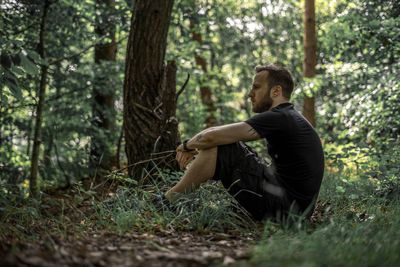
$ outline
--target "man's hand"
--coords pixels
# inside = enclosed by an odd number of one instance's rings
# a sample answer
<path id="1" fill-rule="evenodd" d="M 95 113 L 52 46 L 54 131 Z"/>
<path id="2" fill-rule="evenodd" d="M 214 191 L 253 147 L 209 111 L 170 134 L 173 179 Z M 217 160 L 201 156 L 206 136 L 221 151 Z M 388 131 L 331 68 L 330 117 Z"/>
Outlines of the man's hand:
<path id="1" fill-rule="evenodd" d="M 196 150 L 192 151 L 185 151 L 184 152 L 183 145 L 179 145 L 176 150 L 177 154 L 176 155 L 176 159 L 178 162 L 181 169 L 182 170 L 184 170 L 190 161 L 193 160 L 194 156 L 198 153 Z"/>

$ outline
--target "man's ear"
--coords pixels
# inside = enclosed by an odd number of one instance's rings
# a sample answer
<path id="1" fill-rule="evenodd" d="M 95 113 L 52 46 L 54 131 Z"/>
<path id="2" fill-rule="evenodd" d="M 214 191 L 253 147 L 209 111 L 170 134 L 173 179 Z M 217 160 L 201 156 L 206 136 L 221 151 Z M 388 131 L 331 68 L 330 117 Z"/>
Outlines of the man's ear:
<path id="1" fill-rule="evenodd" d="M 273 97 L 278 97 L 279 95 L 283 95 L 282 87 L 279 85 L 275 85 L 277 86 L 273 86 L 271 90 L 271 93 Z"/>

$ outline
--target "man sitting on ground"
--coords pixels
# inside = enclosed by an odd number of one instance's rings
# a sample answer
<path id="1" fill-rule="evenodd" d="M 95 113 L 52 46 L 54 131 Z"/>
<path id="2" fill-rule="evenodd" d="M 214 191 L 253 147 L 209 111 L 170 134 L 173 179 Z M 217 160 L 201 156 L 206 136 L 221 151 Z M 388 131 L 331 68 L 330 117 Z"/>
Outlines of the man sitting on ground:
<path id="1" fill-rule="evenodd" d="M 245 121 L 206 129 L 197 134 L 192 138 L 183 142 L 177 149 L 176 158 L 183 170 L 194 157 L 181 179 L 176 185 L 166 192 L 165 197 L 170 201 L 174 201 L 182 193 L 189 192 L 203 183 L 211 179 L 220 180 L 229 193 L 257 220 L 270 218 L 281 219 L 290 213 L 301 214 L 309 218 L 314 208 L 316 199 L 318 195 L 324 171 L 324 159 L 322 146 L 319 137 L 311 125 L 293 106 L 289 101 L 294 87 L 294 83 L 291 74 L 284 68 L 273 64 L 257 67 L 251 91 L 248 95 L 251 99 L 253 112 L 258 114 Z M 265 138 L 268 144 L 268 152 L 272 159 L 272 164 L 267 164 L 249 147 L 244 142 Z"/>

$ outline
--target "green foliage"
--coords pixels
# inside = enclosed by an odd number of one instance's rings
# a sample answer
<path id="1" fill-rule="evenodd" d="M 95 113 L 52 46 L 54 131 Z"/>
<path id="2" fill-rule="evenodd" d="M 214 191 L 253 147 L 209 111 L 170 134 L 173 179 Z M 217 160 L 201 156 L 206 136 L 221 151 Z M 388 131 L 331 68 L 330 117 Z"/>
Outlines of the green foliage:
<path id="1" fill-rule="evenodd" d="M 397 1 L 375 1 L 349 1 L 338 8 L 339 13 L 322 24 L 320 33 L 321 53 L 321 73 L 324 83 L 321 89 L 322 100 L 319 119 L 320 131 L 327 142 L 353 142 L 361 146 L 370 146 L 383 151 L 394 141 L 398 139 L 400 115 L 398 107 L 400 92 L 398 78 L 400 74 L 399 66 L 400 36 L 396 30 L 400 25 L 399 13 L 400 9 Z"/>
<path id="2" fill-rule="evenodd" d="M 302 79 L 303 44 L 302 1 L 292 0 L 262 1 L 182 0 L 175 3 L 168 43 L 167 60 L 176 60 L 178 68 L 177 82 L 179 90 L 190 73 L 191 79 L 178 100 L 177 114 L 182 138 L 188 138 L 204 128 L 207 111 L 201 102 L 200 87 L 206 85 L 212 90 L 218 124 L 242 121 L 252 115 L 246 97 L 256 65 L 272 62 L 284 63 L 293 73 L 297 84 L 292 101 L 300 108 L 303 95 L 315 95 L 317 102 L 317 130 L 323 140 L 326 159 L 326 173 L 320 193 L 320 200 L 311 226 L 300 223 L 292 227 L 267 223 L 262 243 L 255 249 L 253 259 L 245 265 L 293 266 L 396 266 L 400 260 L 400 220 L 400 140 L 400 87 L 398 79 L 400 75 L 400 2 L 396 0 L 357 0 L 317 1 L 318 64 L 316 78 Z M 105 150 L 115 153 L 115 139 L 122 124 L 121 99 L 125 60 L 125 49 L 131 12 L 131 1 L 116 1 L 116 7 L 106 24 L 117 24 L 118 57 L 115 63 L 94 64 L 93 45 L 109 41 L 109 37 L 98 38 L 93 27 L 102 19 L 93 1 L 52 1 L 45 30 L 45 55 L 43 59 L 36 52 L 43 1 L 17 1 L 5 0 L 0 3 L 0 241 L 2 247 L 17 240 L 41 241 L 50 236 L 65 237 L 71 234 L 78 235 L 94 229 L 116 232 L 195 231 L 199 232 L 254 231 L 255 225 L 220 185 L 206 184 L 197 191 L 184 196 L 170 209 L 155 205 L 154 198 L 179 180 L 182 173 L 167 173 L 163 170 L 146 173 L 147 184 L 142 184 L 118 172 L 111 173 L 99 187 L 83 185 L 80 181 L 89 174 L 88 165 L 91 137 L 95 136 L 107 143 Z M 50 196 L 43 192 L 40 199 L 27 199 L 30 158 L 41 66 L 49 67 L 42 134 L 40 174 L 44 190 L 71 184 L 70 189 Z M 94 86 L 106 93 L 114 93 L 116 104 L 116 128 L 111 131 L 101 131 L 92 125 L 92 91 Z M 205 74 L 195 62 L 196 53 L 206 59 L 208 68 Z M 264 142 L 251 144 L 265 157 Z M 191 36 L 193 30 L 201 34 L 203 41 L 200 45 Z M 112 189 L 103 195 L 98 189 L 109 184 Z M 190 28 L 190 19 L 195 22 L 194 28 Z"/>
<path id="3" fill-rule="evenodd" d="M 33 241 L 38 239 L 37 231 L 44 225 L 40 225 L 44 220 L 46 211 L 45 210 L 48 206 L 40 199 L 26 199 L 26 196 L 21 196 L 15 193 L 22 192 L 16 190 L 8 185 L 3 185 L 0 195 L 0 239 L 2 242 L 8 242 L 13 239 L 18 240 Z M 53 221 L 59 221 L 58 217 L 47 218 Z M 51 206 L 56 209 L 58 203 L 53 202 Z M 60 226 L 58 223 L 57 228 L 51 229 L 56 232 Z"/>
<path id="4" fill-rule="evenodd" d="M 327 224 L 319 227 L 310 233 L 306 231 L 292 232 L 279 230 L 270 237 L 266 236 L 265 240 L 255 251 L 252 262 L 254 266 L 264 265 L 273 266 L 396 266 L 400 259 L 398 251 L 400 250 L 399 234 L 400 218 L 399 201 L 386 205 L 364 202 L 364 209 L 359 211 L 353 211 L 345 217 L 335 217 Z"/>
<path id="5" fill-rule="evenodd" d="M 102 83 L 97 88 L 106 91 L 113 91 L 116 99 L 120 98 L 123 78 L 124 58 L 119 56 L 116 63 L 94 67 L 93 46 L 104 41 L 107 37 L 99 38 L 95 35 L 93 26 L 97 17 L 96 8 L 93 1 L 63 1 L 51 2 L 45 27 L 44 39 L 45 45 L 45 54 L 43 59 L 38 55 L 39 29 L 44 1 L 20 2 L 5 0 L 0 5 L 0 29 L 1 33 L 0 48 L 1 53 L 0 77 L 0 179 L 13 184 L 23 183 L 29 176 L 29 160 L 31 153 L 35 114 L 40 76 L 40 67 L 46 64 L 49 69 L 42 127 L 42 145 L 39 169 L 42 182 L 46 185 L 63 186 L 87 176 L 90 138 L 96 134 L 113 140 L 110 150 L 115 151 L 116 137 L 122 122 L 122 113 L 119 107 L 115 122 L 116 128 L 111 132 L 101 132 L 92 126 L 92 90 L 95 83 Z M 126 38 L 130 13 L 126 2 L 117 2 L 115 12 L 109 16 L 118 25 L 117 36 L 120 42 Z M 98 79 L 100 72 L 104 73 L 103 79 Z"/>
<path id="6" fill-rule="evenodd" d="M 106 181 L 97 186 L 88 188 L 79 183 L 73 184 L 69 191 L 50 191 L 46 193 L 42 193 L 40 198 L 36 199 L 16 195 L 8 185 L 4 185 L 0 194 L 0 238 L 2 245 L 19 244 L 27 242 L 47 242 L 47 237 L 65 238 L 69 235 L 80 236 L 90 231 L 107 231 L 113 233 L 123 234 L 131 232 L 184 231 L 194 231 L 198 233 L 221 232 L 238 233 L 242 231 L 253 231 L 257 229 L 256 225 L 245 212 L 241 209 L 233 198 L 220 186 L 213 184 L 204 185 L 200 190 L 184 196 L 170 209 L 164 206 L 160 206 L 155 200 L 155 195 L 165 192 L 166 188 L 178 181 L 182 173 L 173 173 L 157 172 L 156 174 L 148 176 L 149 183 L 138 186 L 137 181 L 118 173 L 111 174 Z M 119 184 L 115 191 L 108 191 L 108 185 L 114 185 Z"/>

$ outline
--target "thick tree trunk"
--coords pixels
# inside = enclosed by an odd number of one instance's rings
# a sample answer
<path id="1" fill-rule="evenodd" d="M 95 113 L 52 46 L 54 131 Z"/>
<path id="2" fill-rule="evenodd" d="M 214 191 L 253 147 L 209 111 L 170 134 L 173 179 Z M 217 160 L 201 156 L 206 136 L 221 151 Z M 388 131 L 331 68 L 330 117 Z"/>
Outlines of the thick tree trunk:
<path id="1" fill-rule="evenodd" d="M 152 149 L 155 151 L 167 151 L 176 148 L 177 143 L 179 143 L 180 138 L 178 130 L 178 122 L 176 116 L 177 101 L 176 92 L 176 77 L 177 67 L 175 61 L 168 61 L 168 62 L 165 68 L 165 74 L 162 97 L 162 101 L 163 105 L 162 109 L 163 113 L 163 120 L 159 143 Z M 170 165 L 176 167 L 178 165 Z"/>
<path id="2" fill-rule="evenodd" d="M 106 78 L 107 72 L 97 73 L 96 81 L 93 88 L 93 125 L 96 129 L 96 133 L 92 136 L 90 158 L 90 166 L 92 170 L 100 168 L 101 171 L 96 171 L 95 174 L 102 174 L 102 172 L 110 170 L 116 163 L 115 153 L 113 153 L 112 145 L 115 143 L 113 131 L 115 127 L 114 96 L 112 85 Z M 95 46 L 95 64 L 101 64 L 104 62 L 112 62 L 116 60 L 117 45 L 115 39 L 115 25 L 112 19 L 112 15 L 114 8 L 114 0 L 96 0 L 96 5 L 98 12 L 95 31 L 99 38 L 107 37 L 110 41 L 103 41 Z M 104 66 L 99 69 L 105 70 Z"/>
<path id="3" fill-rule="evenodd" d="M 311 78 L 315 76 L 316 58 L 316 50 L 317 44 L 316 33 L 315 10 L 315 0 L 305 0 L 304 26 L 304 52 L 303 73 L 304 77 Z M 316 125 L 315 110 L 315 100 L 314 96 L 311 97 L 305 96 L 303 106 L 303 115 L 308 119 L 310 123 L 314 126 Z"/>
<path id="4" fill-rule="evenodd" d="M 36 196 L 39 191 L 38 174 L 39 156 L 41 141 L 41 134 L 42 114 L 45 98 L 45 94 L 47 83 L 48 66 L 42 64 L 41 71 L 41 75 L 40 84 L 38 92 L 38 103 L 36 109 L 36 117 L 35 124 L 33 145 L 32 150 L 31 164 L 30 177 L 30 192 L 32 196 Z M 40 27 L 39 37 L 38 52 L 40 56 L 44 59 L 45 57 L 45 40 L 44 42 L 45 27 L 47 15 L 50 4 L 48 0 L 45 0 L 43 10 Z"/>
<path id="5" fill-rule="evenodd" d="M 214 104 L 213 95 L 210 87 L 206 85 L 201 85 L 200 88 L 201 99 L 202 103 L 206 108 L 206 121 L 205 119 L 206 128 L 208 128 L 216 125 L 217 123 L 215 115 L 216 109 Z M 195 61 L 197 65 L 201 68 L 206 77 L 208 72 L 207 65 L 207 60 L 202 56 L 198 54 L 195 54 Z M 192 18 L 190 21 L 190 27 L 192 30 L 192 39 L 197 42 L 201 45 L 203 42 L 201 34 L 195 31 L 195 23 Z M 207 80 L 207 76 L 206 78 L 203 80 Z"/>
<path id="6" fill-rule="evenodd" d="M 132 18 L 130 33 L 128 42 L 124 86 L 124 131 L 126 144 L 125 148 L 128 161 L 128 169 L 129 175 L 134 176 L 136 167 L 143 167 L 134 164 L 140 161 L 149 159 L 152 153 L 164 150 L 173 150 L 176 146 L 177 121 L 174 115 L 176 106 L 175 75 L 176 68 L 173 62 L 164 68 L 164 59 L 166 48 L 168 31 L 173 4 L 173 0 L 137 0 Z"/>

